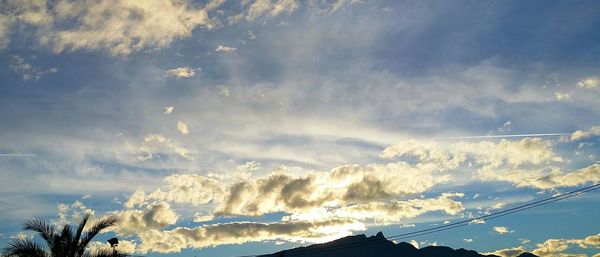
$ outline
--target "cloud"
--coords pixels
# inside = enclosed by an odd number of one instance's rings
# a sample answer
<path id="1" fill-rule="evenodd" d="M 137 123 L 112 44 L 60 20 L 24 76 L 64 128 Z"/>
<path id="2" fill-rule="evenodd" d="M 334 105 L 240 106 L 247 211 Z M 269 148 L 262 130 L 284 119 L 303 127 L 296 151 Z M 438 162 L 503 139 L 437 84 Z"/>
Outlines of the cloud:
<path id="1" fill-rule="evenodd" d="M 562 187 L 570 187 L 577 186 L 592 182 L 594 183 L 600 181 L 600 164 L 592 164 L 592 165 L 570 172 L 564 172 L 557 169 L 553 169 L 549 173 L 541 170 L 524 170 L 496 171 L 486 170 L 479 173 L 481 179 L 485 181 L 486 180 L 509 181 L 518 187 L 529 187 L 546 190 L 551 190 Z"/>
<path id="2" fill-rule="evenodd" d="M 503 249 L 492 252 L 482 253 L 485 255 L 496 255 L 502 257 L 516 257 L 525 252 L 527 252 L 526 249 L 521 246 L 518 247 Z"/>
<path id="3" fill-rule="evenodd" d="M 11 17 L 2 15 L 0 15 L 0 50 L 3 49 L 7 48 L 10 42 L 10 37 L 9 35 L 10 33 L 9 29 L 12 24 L 13 21 L 12 21 Z"/>
<path id="4" fill-rule="evenodd" d="M 177 125 L 177 129 L 180 133 L 184 135 L 188 135 L 190 132 L 187 124 L 181 121 L 178 121 Z"/>
<path id="5" fill-rule="evenodd" d="M 176 223 L 178 219 L 178 215 L 173 211 L 168 203 L 164 202 L 155 202 L 157 203 L 147 204 L 143 210 L 138 209 L 126 210 L 112 213 L 110 214 L 118 219 L 117 223 L 113 230 L 122 235 L 130 236 L 147 230 L 156 229 L 160 229 Z"/>
<path id="6" fill-rule="evenodd" d="M 224 194 L 223 184 L 218 180 L 194 174 L 178 174 L 169 176 L 164 179 L 166 185 L 146 195 L 143 191 L 137 191 L 129 197 L 128 201 L 123 205 L 127 208 L 132 208 L 138 205 L 143 205 L 148 203 L 146 202 L 162 202 L 162 201 L 181 204 L 190 204 L 194 206 L 199 206 L 213 201 Z"/>
<path id="7" fill-rule="evenodd" d="M 78 223 L 82 219 L 84 215 L 88 214 L 93 215 L 95 211 L 87 207 L 80 201 L 75 201 L 71 204 L 59 203 L 57 204 L 58 214 L 58 219 L 53 221 L 53 223 L 60 225 L 70 224 L 74 224 Z"/>
<path id="8" fill-rule="evenodd" d="M 565 252 L 573 246 L 576 246 L 582 249 L 595 248 L 600 250 L 600 234 L 595 235 L 590 235 L 583 239 L 548 239 L 542 243 L 536 244 L 536 248 L 535 248 L 529 252 L 541 257 L 570 256 L 588 256 L 584 254 L 571 254 Z M 520 254 L 529 251 L 522 246 L 518 246 L 520 247 L 503 249 L 488 253 L 483 254 L 492 254 L 504 257 L 516 257 Z"/>
<path id="9" fill-rule="evenodd" d="M 100 251 L 108 252 L 112 252 L 112 248 L 108 242 L 98 241 L 93 241 L 89 243 L 87 247 L 88 251 L 92 252 L 92 253 Z M 136 252 L 137 244 L 135 241 L 120 239 L 119 238 L 118 250 L 123 253 L 132 254 Z"/>
<path id="10" fill-rule="evenodd" d="M 570 135 L 570 140 L 573 141 L 577 141 L 588 138 L 598 136 L 600 136 L 600 126 L 594 126 L 587 130 L 578 130 L 574 132 Z"/>
<path id="11" fill-rule="evenodd" d="M 190 78 L 194 76 L 195 74 L 195 70 L 189 67 L 179 67 L 177 68 L 170 69 L 166 71 L 165 72 L 165 77 L 185 78 Z"/>
<path id="12" fill-rule="evenodd" d="M 32 66 L 32 64 L 28 63 L 25 59 L 18 55 L 12 55 L 10 61 L 9 67 L 15 72 L 21 75 L 21 78 L 26 81 L 29 80 L 34 80 L 36 81 L 42 78 L 44 75 L 58 72 L 58 68 L 51 68 L 45 71 L 41 71 Z"/>
<path id="13" fill-rule="evenodd" d="M 507 227 L 501 226 L 494 226 L 493 229 L 495 233 L 500 234 L 512 233 L 514 231 L 510 231 Z"/>
<path id="14" fill-rule="evenodd" d="M 475 219 L 471 221 L 470 220 L 469 224 L 484 224 L 486 223 L 485 220 L 481 219 Z"/>
<path id="15" fill-rule="evenodd" d="M 248 6 L 247 11 L 245 18 L 250 21 L 254 20 L 262 16 L 274 17 L 284 13 L 291 14 L 299 5 L 297 0 L 277 0 L 275 3 L 270 0 L 256 0 Z"/>
<path id="16" fill-rule="evenodd" d="M 571 94 L 569 93 L 559 92 L 555 92 L 555 95 L 556 99 L 560 101 L 569 99 L 571 98 Z"/>
<path id="17" fill-rule="evenodd" d="M 597 88 L 600 84 L 600 77 L 596 76 L 591 76 L 593 77 L 589 77 L 582 80 L 577 83 L 578 88 L 585 89 L 593 89 Z"/>
<path id="18" fill-rule="evenodd" d="M 171 114 L 173 112 L 174 108 L 173 106 L 166 106 L 168 107 L 164 107 L 164 114 Z"/>
<path id="19" fill-rule="evenodd" d="M 349 235 L 354 231 L 364 230 L 365 228 L 363 224 L 350 220 L 336 219 L 334 220 L 308 221 L 288 222 L 260 223 L 256 222 L 241 222 L 225 223 L 201 226 L 194 228 L 179 227 L 174 229 L 161 231 L 157 230 L 149 230 L 139 234 L 141 242 L 140 247 L 140 251 L 144 253 L 148 251 L 164 253 L 178 252 L 186 248 L 203 248 L 226 244 L 240 244 L 248 242 L 255 242 L 269 240 L 282 240 L 296 242 L 309 242 L 313 243 L 329 241 L 337 238 Z"/>
<path id="20" fill-rule="evenodd" d="M 428 212 L 441 211 L 451 215 L 455 215 L 464 210 L 462 203 L 450 199 L 453 197 L 463 197 L 463 194 L 455 194 L 445 193 L 436 198 L 426 199 L 414 199 L 402 201 L 391 201 L 390 203 L 376 202 L 372 202 L 364 204 L 358 204 L 340 208 L 333 211 L 332 216 L 337 217 L 341 217 L 352 218 L 360 220 L 373 220 L 379 223 L 390 223 L 399 222 L 405 219 L 416 217 Z M 292 217 L 297 217 L 302 215 L 292 215 Z"/>
<path id="21" fill-rule="evenodd" d="M 147 134 L 143 139 L 142 143 L 139 145 L 128 143 L 126 145 L 129 151 L 134 154 L 138 156 L 138 160 L 142 161 L 151 160 L 157 158 L 157 153 L 164 151 L 169 151 L 174 153 L 188 160 L 192 160 L 193 158 L 189 150 L 175 143 L 172 139 L 167 137 L 162 134 Z"/>
<path id="22" fill-rule="evenodd" d="M 369 220 L 376 215 L 383 215 L 379 221 L 384 222 L 396 222 L 408 217 L 415 217 L 427 212 L 442 211 L 454 215 L 463 210 L 462 204 L 450 198 L 464 196 L 457 193 L 445 193 L 436 198 L 426 199 L 416 199 L 401 201 L 392 199 L 424 192 L 435 185 L 446 181 L 447 177 L 433 174 L 437 171 L 424 168 L 417 168 L 402 162 L 383 165 L 371 165 L 364 167 L 352 165 L 339 167 L 327 172 L 317 172 L 302 176 L 293 176 L 280 169 L 264 177 L 254 178 L 241 178 L 231 181 L 224 179 L 190 174 L 171 175 L 165 178 L 165 185 L 147 194 L 141 191 L 134 193 L 124 205 L 128 208 L 146 205 L 153 202 L 165 202 L 201 206 L 211 203 L 212 211 L 198 213 L 197 220 L 204 220 L 221 216 L 259 216 L 275 212 L 298 213 L 308 213 L 304 216 L 290 215 L 290 219 L 316 219 L 328 217 L 356 218 L 362 220 Z M 253 169 L 257 167 L 256 163 L 249 162 L 246 169 Z"/>
<path id="23" fill-rule="evenodd" d="M 462 240 L 467 243 L 472 243 L 474 240 L 470 238 L 466 238 Z"/>
<path id="24" fill-rule="evenodd" d="M 206 10 L 195 8 L 186 0 L 180 1 L 171 0 L 145 1 L 126 0 L 122 1 L 80 1 L 74 2 L 62 0 L 52 4 L 46 4 L 44 0 L 37 6 L 26 5 L 26 1 L 13 1 L 8 3 L 17 11 L 11 15 L 19 17 L 19 21 L 33 25 L 39 30 L 38 40 L 40 44 L 50 46 L 55 52 L 70 51 L 81 49 L 92 50 L 106 50 L 115 55 L 126 55 L 144 49 L 168 46 L 173 40 L 191 36 L 193 30 L 198 27 L 209 29 L 217 27 L 219 22 L 209 18 Z"/>
<path id="25" fill-rule="evenodd" d="M 216 87 L 219 89 L 219 93 L 224 96 L 228 97 L 230 94 L 230 90 L 227 86 L 223 85 L 220 85 Z"/>
<path id="26" fill-rule="evenodd" d="M 226 52 L 231 53 L 236 51 L 238 49 L 234 47 L 230 47 L 222 45 L 218 45 L 218 47 L 214 50 L 217 52 Z"/>
<path id="27" fill-rule="evenodd" d="M 385 159 L 389 159 L 397 157 L 416 157 L 421 163 L 435 163 L 440 164 L 442 168 L 449 169 L 453 169 L 466 162 L 470 157 L 484 169 L 497 168 L 503 165 L 509 165 L 513 167 L 517 167 L 527 164 L 538 164 L 549 161 L 561 162 L 561 159 L 553 153 L 551 143 L 538 138 L 526 138 L 516 141 L 502 140 L 497 143 L 490 141 L 483 141 L 475 143 L 471 143 L 460 141 L 447 146 L 431 141 L 424 141 L 410 140 L 385 148 L 380 156 Z"/>

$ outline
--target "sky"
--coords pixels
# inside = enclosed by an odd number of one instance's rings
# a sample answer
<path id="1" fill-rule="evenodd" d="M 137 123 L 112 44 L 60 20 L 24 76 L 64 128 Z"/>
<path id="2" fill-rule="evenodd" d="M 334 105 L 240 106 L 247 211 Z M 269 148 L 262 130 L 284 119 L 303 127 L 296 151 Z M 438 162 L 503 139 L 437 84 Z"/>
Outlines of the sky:
<path id="1" fill-rule="evenodd" d="M 95 219 L 113 215 L 120 221 L 89 246 L 91 251 L 109 246 L 106 239 L 117 235 L 122 251 L 145 256 L 206 256 L 225 257 L 266 253 L 358 234 L 391 236 L 484 215 L 600 182 L 600 4 L 596 1 L 434 1 L 316 0 L 80 0 L 0 0 L 0 245 L 33 235 L 20 229 L 26 218 L 39 217 L 58 225 L 76 223 L 86 213 L 93 213 Z M 542 257 L 600 257 L 600 192 L 594 192 L 483 223 L 405 240 L 417 246 L 442 245 L 511 257 L 528 250 Z"/>

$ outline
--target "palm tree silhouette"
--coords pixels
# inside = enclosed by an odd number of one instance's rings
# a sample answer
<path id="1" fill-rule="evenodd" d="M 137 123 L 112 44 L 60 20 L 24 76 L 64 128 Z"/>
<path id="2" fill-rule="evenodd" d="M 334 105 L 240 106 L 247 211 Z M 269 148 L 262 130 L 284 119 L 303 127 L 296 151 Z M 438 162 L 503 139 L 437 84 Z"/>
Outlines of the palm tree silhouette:
<path id="1" fill-rule="evenodd" d="M 46 247 L 32 238 L 20 239 L 16 239 L 10 242 L 6 248 L 4 248 L 4 253 L 6 257 L 125 257 L 128 255 L 121 252 L 105 249 L 99 250 L 93 253 L 86 251 L 86 247 L 95 236 L 105 229 L 114 225 L 117 220 L 113 217 L 104 218 L 96 222 L 86 231 L 83 231 L 91 215 L 86 213 L 74 232 L 72 226 L 67 224 L 58 229 L 44 220 L 40 219 L 31 219 L 26 222 L 23 227 L 24 230 L 33 231 L 45 241 Z"/>

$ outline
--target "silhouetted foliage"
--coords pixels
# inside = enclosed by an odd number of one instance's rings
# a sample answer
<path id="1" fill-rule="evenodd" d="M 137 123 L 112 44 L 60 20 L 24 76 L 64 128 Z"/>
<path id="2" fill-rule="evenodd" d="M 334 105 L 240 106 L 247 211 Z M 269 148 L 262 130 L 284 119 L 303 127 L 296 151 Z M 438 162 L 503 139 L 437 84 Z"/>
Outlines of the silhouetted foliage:
<path id="1" fill-rule="evenodd" d="M 86 214 L 78 225 L 75 231 L 71 225 L 67 224 L 58 228 L 44 220 L 40 219 L 31 219 L 24 223 L 23 229 L 29 231 L 34 231 L 38 236 L 42 238 L 45 245 L 33 238 L 15 239 L 8 243 L 8 246 L 4 248 L 4 257 L 125 257 L 129 255 L 119 252 L 118 250 L 114 252 L 109 249 L 102 249 L 92 253 L 85 250 L 90 241 L 103 230 L 114 225 L 117 220 L 113 217 L 107 217 L 96 222 L 86 231 L 84 231 L 91 215 Z"/>

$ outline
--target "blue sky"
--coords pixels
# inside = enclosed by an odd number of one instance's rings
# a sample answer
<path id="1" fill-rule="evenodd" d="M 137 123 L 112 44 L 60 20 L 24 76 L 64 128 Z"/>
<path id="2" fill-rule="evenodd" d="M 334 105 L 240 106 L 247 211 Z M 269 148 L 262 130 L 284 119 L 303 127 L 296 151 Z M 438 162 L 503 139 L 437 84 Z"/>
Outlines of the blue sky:
<path id="1" fill-rule="evenodd" d="M 231 0 L 82 1 L 8 0 L 0 8 L 0 200 L 0 244 L 20 236 L 20 224 L 28 217 L 43 217 L 57 224 L 75 221 L 88 211 L 98 217 L 115 214 L 121 222 L 90 247 L 107 247 L 102 239 L 118 235 L 122 249 L 150 256 L 230 256 L 264 253 L 360 233 L 394 235 L 488 213 L 599 182 L 600 94 L 600 4 L 594 1 L 489 1 Z M 597 256 L 600 240 L 598 193 L 592 193 L 481 224 L 412 239 L 420 246 L 439 244 L 510 256 L 529 250 L 541 256 Z"/>

